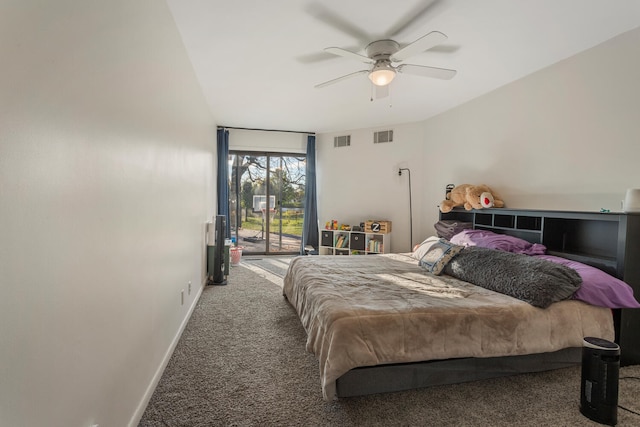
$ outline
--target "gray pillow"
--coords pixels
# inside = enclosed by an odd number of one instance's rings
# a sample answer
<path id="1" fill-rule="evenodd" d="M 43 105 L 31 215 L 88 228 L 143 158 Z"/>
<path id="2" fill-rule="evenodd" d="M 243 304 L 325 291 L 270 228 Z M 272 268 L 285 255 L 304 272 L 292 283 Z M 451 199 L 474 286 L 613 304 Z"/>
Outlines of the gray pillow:
<path id="1" fill-rule="evenodd" d="M 443 273 L 487 289 L 508 295 L 529 303 L 537 307 L 546 308 L 554 302 L 569 298 L 581 286 L 582 278 L 576 271 L 566 266 L 535 257 L 479 247 L 466 247 L 444 267 Z"/>

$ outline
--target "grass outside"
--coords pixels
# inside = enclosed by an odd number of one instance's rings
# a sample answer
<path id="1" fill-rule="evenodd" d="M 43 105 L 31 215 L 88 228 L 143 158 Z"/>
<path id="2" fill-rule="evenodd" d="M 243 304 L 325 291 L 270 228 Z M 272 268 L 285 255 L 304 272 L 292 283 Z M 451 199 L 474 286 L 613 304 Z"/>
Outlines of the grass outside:
<path id="1" fill-rule="evenodd" d="M 293 212 L 285 212 L 282 217 L 282 233 L 289 235 L 300 236 L 302 235 L 303 221 L 303 216 L 301 213 Z M 258 231 L 262 229 L 262 216 L 250 216 L 242 222 L 242 227 L 245 229 L 254 230 Z M 270 224 L 270 230 L 272 233 L 278 231 L 279 233 L 279 218 L 277 215 L 273 215 Z"/>

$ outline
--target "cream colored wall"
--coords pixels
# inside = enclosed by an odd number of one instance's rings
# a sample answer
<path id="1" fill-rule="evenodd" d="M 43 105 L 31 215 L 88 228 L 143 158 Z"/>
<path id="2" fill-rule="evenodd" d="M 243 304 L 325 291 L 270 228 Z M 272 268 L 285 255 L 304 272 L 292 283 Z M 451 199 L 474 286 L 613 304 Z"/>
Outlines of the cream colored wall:
<path id="1" fill-rule="evenodd" d="M 166 4 L 149 0 L 97 2 L 28 0 L 1 3 L 0 13 L 2 73 L 0 77 L 0 310 L 0 426 L 135 426 L 206 278 L 204 224 L 215 211 L 215 127 Z"/>
<path id="2" fill-rule="evenodd" d="M 447 183 L 487 183 L 500 193 L 509 208 L 598 211 L 602 208 L 618 212 L 627 188 L 640 187 L 640 81 L 640 29 L 636 29 L 519 80 L 452 110 L 424 122 L 423 164 L 429 165 L 427 182 L 422 191 L 421 209 L 429 219 L 428 224 L 437 219 L 437 207 Z M 433 230 L 424 226 L 421 234 L 426 235 Z"/>
<path id="3" fill-rule="evenodd" d="M 330 134 L 319 134 L 316 139 L 317 163 L 317 172 L 318 216 L 321 229 L 329 219 L 335 219 L 341 223 L 353 225 L 369 219 L 392 220 L 391 252 L 406 252 L 410 250 L 409 176 L 406 172 L 402 176 L 398 175 L 398 168 L 410 168 L 411 174 L 414 244 L 420 229 L 422 218 L 417 209 L 421 200 L 419 192 L 424 185 L 426 173 L 421 157 L 421 147 L 424 139 L 422 123 L 411 123 L 376 129 L 362 129 Z M 373 144 L 373 132 L 388 129 L 394 130 L 394 141 L 390 143 Z M 334 148 L 334 136 L 351 135 L 351 145 L 347 147 Z"/>
<path id="4" fill-rule="evenodd" d="M 407 196 L 405 185 L 393 172 L 402 161 L 410 165 L 412 172 L 414 231 L 414 244 L 434 233 L 433 225 L 438 219 L 438 205 L 442 201 L 447 183 L 485 183 L 495 188 L 505 200 L 508 206 L 513 208 L 598 211 L 602 208 L 618 212 L 627 188 L 640 188 L 640 82 L 640 29 L 636 29 L 423 122 L 393 126 L 399 130 L 397 141 L 388 145 L 374 146 L 369 141 L 375 128 L 318 135 L 319 217 L 321 223 L 332 217 L 347 222 L 359 219 L 363 215 L 393 219 L 392 251 L 405 252 L 409 247 Z M 333 149 L 333 137 L 339 134 L 352 134 L 352 148 Z"/>

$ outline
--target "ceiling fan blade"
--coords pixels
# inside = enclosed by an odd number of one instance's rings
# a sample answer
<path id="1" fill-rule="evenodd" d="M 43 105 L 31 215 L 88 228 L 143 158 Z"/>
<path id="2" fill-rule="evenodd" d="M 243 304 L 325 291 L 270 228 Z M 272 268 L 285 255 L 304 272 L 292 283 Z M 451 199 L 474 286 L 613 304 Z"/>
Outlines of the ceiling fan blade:
<path id="1" fill-rule="evenodd" d="M 325 61 L 337 59 L 334 55 L 327 53 L 329 52 L 322 52 L 305 54 L 297 56 L 295 59 L 300 63 L 305 64 L 310 64 L 317 63 Z"/>
<path id="2" fill-rule="evenodd" d="M 305 9 L 311 16 L 340 31 L 353 37 L 362 44 L 368 43 L 372 37 L 368 33 L 354 25 L 354 24 L 346 20 L 319 2 L 313 2 Z"/>
<path id="3" fill-rule="evenodd" d="M 429 52 L 434 52 L 448 54 L 457 52 L 460 48 L 460 45 L 442 44 L 434 47 L 430 49 L 429 48 Z"/>
<path id="4" fill-rule="evenodd" d="M 361 70 L 356 72 L 339 77 L 322 83 L 318 84 L 313 87 L 318 88 L 322 88 L 336 83 L 349 78 L 359 75 L 364 74 L 368 74 L 370 70 Z"/>
<path id="5" fill-rule="evenodd" d="M 356 53 L 351 51 L 336 47 L 331 47 L 324 49 L 324 51 L 332 54 L 349 58 L 354 59 L 368 64 L 372 64 L 375 62 L 368 57 Z"/>
<path id="6" fill-rule="evenodd" d="M 388 38 L 392 38 L 406 30 L 422 18 L 428 13 L 432 19 L 444 9 L 444 2 L 441 0 L 433 0 L 418 5 L 409 11 L 387 31 Z"/>
<path id="7" fill-rule="evenodd" d="M 404 73 L 435 78 L 444 80 L 448 80 L 452 78 L 456 75 L 457 71 L 456 70 L 433 67 L 416 65 L 408 64 L 402 64 L 396 68 L 398 72 Z"/>
<path id="8" fill-rule="evenodd" d="M 328 52 L 324 50 L 316 53 L 312 53 L 304 54 L 300 55 L 295 58 L 298 62 L 305 64 L 309 64 L 322 62 L 332 60 L 338 59 L 335 54 Z M 346 50 L 356 51 L 360 48 L 356 47 L 350 47 L 345 49 Z"/>
<path id="9" fill-rule="evenodd" d="M 437 31 L 433 31 L 404 47 L 392 55 L 390 59 L 394 62 L 400 62 L 414 55 L 425 51 L 444 42 L 448 37 L 444 34 Z"/>

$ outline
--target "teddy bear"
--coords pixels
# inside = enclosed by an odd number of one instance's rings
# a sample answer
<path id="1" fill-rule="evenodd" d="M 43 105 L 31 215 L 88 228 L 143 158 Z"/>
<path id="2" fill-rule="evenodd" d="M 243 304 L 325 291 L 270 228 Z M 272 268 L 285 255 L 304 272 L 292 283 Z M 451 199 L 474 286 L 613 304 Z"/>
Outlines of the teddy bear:
<path id="1" fill-rule="evenodd" d="M 504 201 L 492 190 L 485 184 L 476 185 L 466 184 L 461 184 L 453 188 L 447 195 L 446 199 L 440 205 L 440 211 L 444 213 L 451 211 L 454 207 L 463 206 L 467 210 L 487 208 L 493 207 L 498 208 L 504 207 Z"/>

